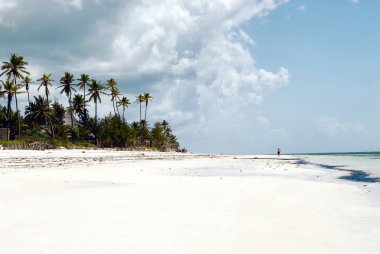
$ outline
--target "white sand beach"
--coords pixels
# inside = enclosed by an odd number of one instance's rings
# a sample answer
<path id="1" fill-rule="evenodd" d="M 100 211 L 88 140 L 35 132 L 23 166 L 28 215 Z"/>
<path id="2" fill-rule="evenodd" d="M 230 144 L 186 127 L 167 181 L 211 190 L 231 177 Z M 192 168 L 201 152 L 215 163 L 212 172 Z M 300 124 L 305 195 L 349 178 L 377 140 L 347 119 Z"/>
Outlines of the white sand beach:
<path id="1" fill-rule="evenodd" d="M 339 179 L 350 173 L 308 163 L 295 156 L 282 156 L 280 161 L 274 156 L 195 155 L 189 154 L 106 151 L 102 150 L 55 150 L 51 151 L 0 151 L 0 253 L 8 254 L 19 253 L 63 253 L 111 253 L 208 253 L 212 254 L 231 253 L 335 253 L 374 253 L 380 253 L 380 184 L 376 181 L 363 182 Z"/>

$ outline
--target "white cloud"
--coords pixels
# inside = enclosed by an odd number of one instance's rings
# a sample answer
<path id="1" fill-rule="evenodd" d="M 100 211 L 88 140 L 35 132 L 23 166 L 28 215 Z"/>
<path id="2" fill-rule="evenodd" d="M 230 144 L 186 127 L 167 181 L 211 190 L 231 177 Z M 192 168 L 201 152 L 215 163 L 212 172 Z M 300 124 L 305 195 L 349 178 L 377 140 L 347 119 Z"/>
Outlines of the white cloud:
<path id="1" fill-rule="evenodd" d="M 41 54 L 30 61 L 32 72 L 40 76 L 43 72 L 52 73 L 55 79 L 65 71 L 70 71 L 76 74 L 85 72 L 97 77 L 113 77 L 118 80 L 137 81 L 134 87 L 141 85 L 141 90 L 149 91 L 154 97 L 149 113 L 149 121 L 166 119 L 172 123 L 176 132 L 181 132 L 186 136 L 197 134 L 218 137 L 225 136 L 233 139 L 242 134 L 248 135 L 252 126 L 256 124 L 257 108 L 263 101 L 266 95 L 289 83 L 289 74 L 287 69 L 279 66 L 275 71 L 261 68 L 256 63 L 250 48 L 256 45 L 252 34 L 248 34 L 243 28 L 246 23 L 252 19 L 264 17 L 288 0 L 162 0 L 127 1 L 111 0 L 104 1 L 94 0 L 58 0 L 53 1 L 39 0 L 41 8 L 52 8 L 61 20 L 85 21 L 77 26 L 72 22 L 71 31 L 81 38 L 76 40 L 74 35 L 62 37 L 66 41 L 54 40 L 57 36 L 49 36 L 49 45 L 55 45 L 48 55 L 52 59 L 42 60 Z M 98 110 L 106 115 L 110 110 L 110 105 L 104 103 Z M 62 6 L 67 10 L 82 10 L 82 12 L 61 12 Z M 231 131 L 231 126 L 236 127 L 237 132 L 230 135 L 224 134 Z M 34 20 L 32 14 L 24 13 L 26 19 Z M 21 18 L 11 17 L 20 22 Z M 88 33 L 81 34 L 77 31 L 83 31 Z M 27 0 L 18 0 L 30 4 Z M 45 48 L 39 52 L 46 52 Z"/>
<path id="2" fill-rule="evenodd" d="M 326 135 L 332 138 L 343 137 L 350 137 L 361 136 L 369 134 L 368 130 L 362 125 L 358 123 L 347 122 L 343 122 L 338 119 L 335 117 L 324 116 L 317 119 L 316 124 L 319 130 Z"/>
<path id="3" fill-rule="evenodd" d="M 352 0 L 350 1 L 354 4 L 359 4 L 360 2 L 360 0 Z"/>
<path id="4" fill-rule="evenodd" d="M 12 22 L 3 17 L 3 12 L 4 14 L 6 13 L 13 9 L 17 6 L 17 1 L 15 0 L 0 0 L 0 27 L 3 26 L 11 26 L 12 24 Z"/>
<path id="5" fill-rule="evenodd" d="M 56 1 L 63 5 L 64 6 L 68 8 L 73 8 L 81 10 L 82 8 L 82 0 L 54 0 Z"/>
<path id="6" fill-rule="evenodd" d="M 288 83 L 289 77 L 288 69 L 282 67 L 276 72 L 258 68 L 248 46 L 255 46 L 254 40 L 240 26 L 253 18 L 267 15 L 279 5 L 288 2 L 284 0 L 274 1 L 270 0 L 210 1 L 195 0 L 191 1 L 181 1 L 165 0 L 161 1 L 145 0 L 147 1 L 130 3 L 122 9 L 116 23 L 110 27 L 104 23 L 105 28 L 114 30 L 114 36 L 109 39 L 113 46 L 109 50 L 110 58 L 94 58 L 79 62 L 78 68 L 86 66 L 88 72 L 121 75 L 131 78 L 147 76 L 155 77 L 149 89 L 156 96 L 152 111 L 157 119 L 165 118 L 189 131 L 200 132 L 209 131 L 211 127 L 224 129 L 228 121 L 246 121 L 250 111 L 262 102 L 266 94 Z"/>
<path id="7" fill-rule="evenodd" d="M 239 29 L 239 35 L 243 42 L 244 42 L 252 46 L 256 46 L 256 42 L 245 32 L 241 29 Z"/>
<path id="8" fill-rule="evenodd" d="M 299 11 L 304 12 L 306 11 L 306 6 L 302 4 L 303 5 L 299 5 L 297 8 Z"/>
<path id="9" fill-rule="evenodd" d="M 17 1 L 15 0 L 0 0 L 0 11 L 4 10 L 11 9 L 17 6 Z"/>

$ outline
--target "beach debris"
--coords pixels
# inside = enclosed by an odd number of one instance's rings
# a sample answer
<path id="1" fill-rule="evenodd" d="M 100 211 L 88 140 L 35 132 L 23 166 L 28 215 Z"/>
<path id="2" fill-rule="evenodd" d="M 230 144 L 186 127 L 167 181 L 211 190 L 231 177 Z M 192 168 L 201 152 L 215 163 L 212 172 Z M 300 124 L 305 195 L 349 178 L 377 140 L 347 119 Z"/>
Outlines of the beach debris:
<path id="1" fill-rule="evenodd" d="M 56 147 L 53 145 L 41 142 L 33 142 L 28 145 L 30 149 L 35 150 L 41 150 L 52 149 Z"/>

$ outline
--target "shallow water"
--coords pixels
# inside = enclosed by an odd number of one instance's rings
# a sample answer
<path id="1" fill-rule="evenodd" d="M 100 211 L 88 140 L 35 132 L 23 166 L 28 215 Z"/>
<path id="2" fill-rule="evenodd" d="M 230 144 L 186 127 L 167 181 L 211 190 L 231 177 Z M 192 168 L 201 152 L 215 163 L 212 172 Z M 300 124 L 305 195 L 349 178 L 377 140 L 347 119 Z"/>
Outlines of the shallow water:
<path id="1" fill-rule="evenodd" d="M 320 154 L 308 154 L 300 155 L 306 160 L 311 163 L 324 165 L 324 166 L 338 169 L 342 169 L 362 171 L 369 173 L 373 177 L 380 177 L 380 152 L 376 152 L 372 153 L 342 153 Z"/>

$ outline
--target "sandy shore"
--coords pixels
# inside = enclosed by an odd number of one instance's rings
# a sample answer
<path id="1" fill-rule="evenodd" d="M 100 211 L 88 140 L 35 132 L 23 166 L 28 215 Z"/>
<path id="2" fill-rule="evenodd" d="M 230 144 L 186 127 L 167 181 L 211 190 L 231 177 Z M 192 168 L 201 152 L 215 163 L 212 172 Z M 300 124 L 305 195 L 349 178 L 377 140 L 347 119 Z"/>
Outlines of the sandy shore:
<path id="1" fill-rule="evenodd" d="M 345 180 L 340 177 L 349 173 L 312 164 L 303 158 L 293 157 L 255 156 L 202 155 L 166 153 L 65 150 L 55 151 L 0 151 L 0 253 L 10 254 L 15 253 L 79 253 L 216 253 L 324 253 L 380 253 L 380 184 Z"/>

